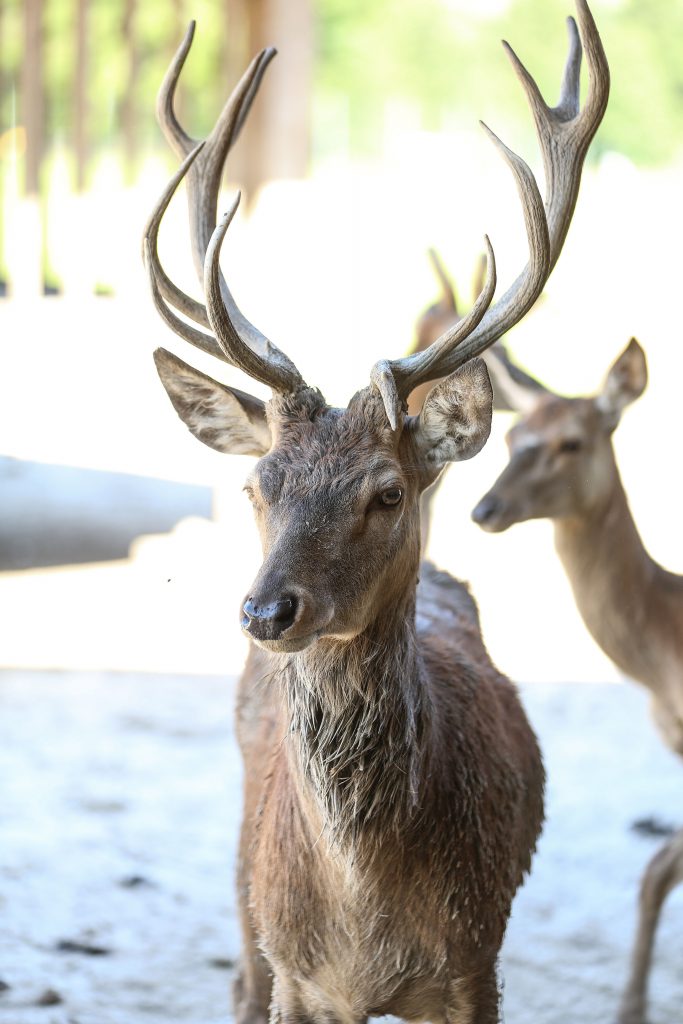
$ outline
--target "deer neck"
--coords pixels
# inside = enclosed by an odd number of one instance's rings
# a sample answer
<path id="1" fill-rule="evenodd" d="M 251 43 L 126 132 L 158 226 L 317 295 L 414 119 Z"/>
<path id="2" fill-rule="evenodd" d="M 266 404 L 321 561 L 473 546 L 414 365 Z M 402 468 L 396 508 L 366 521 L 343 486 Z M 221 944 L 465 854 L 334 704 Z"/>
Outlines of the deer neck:
<path id="1" fill-rule="evenodd" d="M 354 845 L 359 836 L 377 835 L 411 819 L 416 809 L 427 711 L 415 630 L 415 589 L 392 608 L 384 610 L 366 631 L 350 640 L 324 639 L 287 662 L 286 691 L 291 725 L 287 740 L 294 769 L 305 789 L 312 796 L 323 827 L 331 839 Z"/>
<path id="2" fill-rule="evenodd" d="M 626 674 L 654 689 L 658 672 L 656 642 L 647 633 L 652 627 L 652 603 L 656 581 L 656 566 L 643 544 L 632 516 L 616 464 L 613 459 L 611 486 L 603 498 L 582 515 L 554 520 L 555 545 L 571 584 L 578 609 L 594 639 L 608 656 Z"/>

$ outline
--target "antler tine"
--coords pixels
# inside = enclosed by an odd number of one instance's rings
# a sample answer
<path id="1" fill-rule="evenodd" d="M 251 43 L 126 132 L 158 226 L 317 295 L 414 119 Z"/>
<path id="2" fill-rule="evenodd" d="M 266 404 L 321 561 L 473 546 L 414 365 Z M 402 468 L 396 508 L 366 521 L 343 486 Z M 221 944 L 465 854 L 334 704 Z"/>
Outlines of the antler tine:
<path id="1" fill-rule="evenodd" d="M 371 372 L 371 380 L 380 391 L 392 429 L 396 430 L 405 398 L 418 385 L 439 375 L 438 366 L 444 355 L 466 338 L 482 319 L 492 300 L 496 284 L 495 258 L 489 239 L 485 236 L 487 256 L 487 276 L 482 290 L 469 314 L 457 322 L 426 349 L 400 359 L 376 363 Z"/>
<path id="2" fill-rule="evenodd" d="M 269 64 L 276 54 L 275 48 L 268 48 L 260 52 L 253 60 L 225 104 L 206 142 L 202 156 L 188 176 L 188 197 L 193 257 L 199 282 L 203 281 L 204 263 L 207 248 L 216 223 L 216 206 L 225 162 L 252 105 Z M 248 333 L 255 332 L 257 343 L 262 344 L 266 339 L 246 320 L 235 306 L 236 320 L 242 320 Z M 229 305 L 235 305 L 227 287 L 223 282 L 224 297 Z"/>
<path id="3" fill-rule="evenodd" d="M 154 304 L 165 323 L 176 333 L 195 347 L 226 362 L 230 361 L 217 343 L 215 338 L 198 330 L 175 315 L 162 296 L 157 277 L 157 269 L 152 258 L 151 246 L 149 239 L 145 238 L 143 243 L 144 261 L 148 271 L 151 291 Z"/>
<path id="4" fill-rule="evenodd" d="M 210 326 L 208 316 L 204 305 L 189 296 L 170 280 L 160 263 L 158 253 L 158 234 L 162 218 L 179 184 L 205 144 L 201 142 L 192 149 L 166 187 L 148 220 L 143 233 L 143 256 L 154 276 L 156 286 L 165 299 L 191 319 L 206 327 Z"/>
<path id="5" fill-rule="evenodd" d="M 522 206 L 529 250 L 529 259 L 524 269 L 457 351 L 448 353 L 439 368 L 441 373 L 448 374 L 490 346 L 525 315 L 540 295 L 550 273 L 551 245 L 545 211 L 535 178 L 527 164 L 507 147 L 486 125 L 482 125 L 491 139 L 505 158 L 514 174 Z"/>
<path id="6" fill-rule="evenodd" d="M 216 224 L 216 206 L 225 161 L 242 128 L 267 68 L 276 53 L 274 48 L 265 49 L 255 57 L 228 99 L 209 136 L 200 148 L 178 122 L 173 106 L 176 86 L 193 40 L 195 23 L 191 21 L 185 36 L 166 73 L 157 97 L 157 117 L 167 140 L 176 154 L 186 159 L 180 171 L 173 178 L 148 223 L 145 236 L 150 263 L 150 277 L 157 307 L 166 321 L 179 334 L 196 346 L 229 361 L 228 346 L 184 323 L 165 306 L 161 309 L 159 303 L 165 300 L 199 324 L 210 326 L 210 319 L 204 306 L 188 296 L 169 279 L 160 264 L 157 252 L 157 237 L 160 220 L 179 182 L 187 172 L 187 190 L 193 260 L 199 281 L 203 286 L 205 259 Z M 295 365 L 244 316 L 235 301 L 216 261 L 216 272 L 224 316 L 217 319 L 224 326 L 225 317 L 231 322 L 231 331 L 239 338 L 240 346 L 254 351 L 255 361 L 241 355 L 237 365 L 249 364 L 259 367 L 258 379 L 278 389 L 291 390 L 305 385 Z M 267 368 L 272 363 L 273 373 L 269 374 Z"/>
<path id="7" fill-rule="evenodd" d="M 179 310 L 196 322 L 209 327 L 209 318 L 204 306 L 184 293 L 168 278 L 160 264 L 158 256 L 158 231 L 163 216 L 178 186 L 204 145 L 200 142 L 188 155 L 161 195 L 148 221 L 143 234 L 143 261 L 148 271 L 153 301 L 162 318 L 173 331 L 196 347 L 224 361 L 230 361 L 214 338 L 196 329 L 176 316 L 166 303 L 166 298 Z"/>
<path id="8" fill-rule="evenodd" d="M 501 142 L 493 132 L 482 124 L 486 132 L 500 151 L 513 173 L 521 200 L 529 245 L 530 259 L 525 269 L 492 310 L 488 310 L 496 283 L 495 258 L 487 236 L 487 278 L 480 296 L 469 315 L 448 330 L 426 350 L 398 360 L 382 361 L 376 364 L 371 373 L 371 379 L 383 396 L 388 418 L 394 430 L 402 403 L 418 384 L 445 375 L 464 363 L 476 353 L 464 354 L 470 345 L 469 339 L 494 315 L 518 299 L 531 305 L 540 292 L 547 278 L 550 253 L 547 224 L 542 201 L 534 176 L 526 163 Z"/>
<path id="9" fill-rule="evenodd" d="M 543 159 L 546 182 L 546 211 L 551 242 L 551 271 L 557 261 L 569 227 L 578 195 L 583 160 L 605 112 L 609 93 L 609 67 L 594 20 L 585 0 L 576 0 L 579 29 L 573 17 L 568 18 L 569 49 L 558 104 L 552 109 L 545 103 L 534 80 L 510 46 L 503 43 L 525 91 L 533 114 Z M 585 48 L 589 79 L 589 87 L 584 108 L 580 110 L 580 73 L 582 54 L 582 42 Z"/>
<path id="10" fill-rule="evenodd" d="M 220 250 L 227 230 L 239 205 L 241 196 L 239 192 L 234 201 L 214 231 L 206 253 L 204 277 L 204 288 L 209 318 L 219 344 L 230 361 L 252 377 L 268 385 L 276 391 L 283 393 L 297 392 L 307 386 L 296 368 L 285 355 L 273 347 L 268 358 L 262 356 L 245 343 L 235 325 L 223 300 L 219 264 Z"/>
<path id="11" fill-rule="evenodd" d="M 148 269 L 153 300 L 158 312 L 169 327 L 195 347 L 237 367 L 276 390 L 285 392 L 294 391 L 306 386 L 301 377 L 286 357 L 278 359 L 274 353 L 268 361 L 255 353 L 242 339 L 235 328 L 224 305 L 220 289 L 220 272 L 218 264 L 221 243 L 239 204 L 240 196 L 235 199 L 230 209 L 214 232 L 207 251 L 205 285 L 208 309 L 188 296 L 168 280 L 158 260 L 157 241 L 160 222 L 178 186 L 197 159 L 204 145 L 200 143 L 188 155 L 163 192 L 148 222 L 143 239 L 144 261 Z M 217 337 L 204 333 L 177 317 L 164 299 L 161 286 L 164 279 L 173 290 L 175 307 L 197 321 L 213 327 Z"/>
<path id="12" fill-rule="evenodd" d="M 174 108 L 175 90 L 184 64 L 191 47 L 197 22 L 192 20 L 189 24 L 182 42 L 175 53 L 163 79 L 157 95 L 156 110 L 157 120 L 169 144 L 177 156 L 183 159 L 196 145 L 198 140 L 194 140 L 182 127 L 177 119 Z"/>
<path id="13" fill-rule="evenodd" d="M 461 344 L 441 347 L 441 358 L 430 365 L 433 377 L 450 373 L 490 346 L 521 319 L 538 298 L 557 260 L 567 233 L 578 195 L 583 161 L 604 113 L 609 93 L 609 69 L 597 28 L 585 0 L 576 0 L 579 29 L 572 18 L 568 18 L 569 50 L 564 72 L 559 103 L 554 109 L 547 106 L 535 81 L 508 45 L 504 44 L 524 88 L 533 114 L 544 163 L 546 182 L 545 210 L 535 179 L 525 162 L 506 147 L 484 126 L 513 171 L 522 203 L 529 246 L 529 261 L 520 275 Z M 583 111 L 579 104 L 580 71 L 582 44 L 585 48 L 589 75 L 589 88 Z M 406 375 L 398 384 L 398 393 L 404 396 L 414 387 L 412 376 Z M 396 366 L 392 362 L 383 364 L 384 373 Z M 387 413 L 390 420 L 395 413 L 388 406 Z M 440 346 L 443 339 L 438 339 L 433 345 Z"/>

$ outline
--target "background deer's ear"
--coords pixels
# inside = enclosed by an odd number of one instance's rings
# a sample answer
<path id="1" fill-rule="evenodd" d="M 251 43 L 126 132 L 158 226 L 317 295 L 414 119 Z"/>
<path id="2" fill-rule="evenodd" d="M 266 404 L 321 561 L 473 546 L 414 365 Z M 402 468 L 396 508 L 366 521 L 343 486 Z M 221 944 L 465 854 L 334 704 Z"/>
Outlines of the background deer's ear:
<path id="1" fill-rule="evenodd" d="M 163 348 L 158 348 L 154 354 L 156 367 L 163 384 L 177 413 L 192 433 L 202 442 L 222 453 L 262 456 L 271 449 L 271 437 L 265 414 L 265 403 L 236 389 L 229 388 L 197 370 Z"/>
<path id="2" fill-rule="evenodd" d="M 493 393 L 486 366 L 482 359 L 473 359 L 437 384 L 429 393 L 414 427 L 414 436 L 417 447 L 426 463 L 438 472 L 446 462 L 467 460 L 479 452 L 488 438 L 491 426 Z"/>
<path id="3" fill-rule="evenodd" d="M 494 397 L 493 402 L 494 411 L 515 411 L 524 414 L 529 413 L 545 395 L 552 393 L 542 384 L 519 367 L 511 360 L 505 347 L 501 343 L 496 343 L 482 355 L 488 369 L 492 381 Z"/>
<path id="4" fill-rule="evenodd" d="M 609 370 L 602 389 L 596 400 L 597 406 L 603 414 L 610 429 L 615 429 L 626 406 L 641 396 L 645 389 L 648 377 L 646 358 L 642 348 L 635 338 L 631 338 L 628 345 Z"/>

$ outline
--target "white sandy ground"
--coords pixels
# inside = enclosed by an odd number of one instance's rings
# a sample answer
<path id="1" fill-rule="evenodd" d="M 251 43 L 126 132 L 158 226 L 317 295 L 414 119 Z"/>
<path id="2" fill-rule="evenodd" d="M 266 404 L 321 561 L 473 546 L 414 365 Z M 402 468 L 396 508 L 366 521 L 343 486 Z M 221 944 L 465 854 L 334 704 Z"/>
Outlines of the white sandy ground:
<path id="1" fill-rule="evenodd" d="M 0 998 L 1 1024 L 223 1024 L 230 1020 L 230 966 L 240 949 L 232 885 L 240 799 L 240 768 L 231 727 L 232 682 L 217 677 L 5 671 L 0 677 L 0 775 L 4 783 L 0 820 L 3 842 L 0 872 L 0 976 L 10 987 Z M 502 959 L 505 1020 L 510 1024 L 573 1024 L 612 1021 L 633 930 L 637 879 L 659 840 L 645 839 L 629 830 L 633 819 L 651 815 L 670 823 L 681 820 L 681 767 L 662 747 L 647 720 L 645 696 L 631 685 L 529 685 L 522 689 L 526 706 L 543 743 L 549 775 L 548 820 L 531 878 L 518 896 Z M 683 1008 L 683 893 L 670 899 L 661 923 L 652 984 L 651 1024 L 678 1024 Z M 111 951 L 104 956 L 57 952 L 54 944 L 63 939 L 86 941 Z M 48 988 L 64 1000 L 48 1008 L 33 1005 Z M 146 880 L 131 889 L 120 884 L 133 875 Z"/>

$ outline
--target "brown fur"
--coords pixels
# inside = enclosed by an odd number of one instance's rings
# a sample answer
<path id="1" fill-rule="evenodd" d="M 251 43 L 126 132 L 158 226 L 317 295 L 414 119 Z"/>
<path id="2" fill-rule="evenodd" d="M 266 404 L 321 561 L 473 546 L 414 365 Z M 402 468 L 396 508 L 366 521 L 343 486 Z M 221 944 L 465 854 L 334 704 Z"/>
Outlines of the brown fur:
<path id="1" fill-rule="evenodd" d="M 531 409 L 509 432 L 510 463 L 472 514 L 486 529 L 499 532 L 520 521 L 541 517 L 553 520 L 556 548 L 572 586 L 577 606 L 593 638 L 622 671 L 651 691 L 653 717 L 667 745 L 683 757 L 683 577 L 664 570 L 648 554 L 637 531 L 620 478 L 612 443 L 612 433 L 624 408 L 644 391 L 647 375 L 643 351 L 633 339 L 608 373 L 602 392 L 595 398 L 565 398 L 536 388 L 531 395 Z M 665 894 L 683 879 L 683 830 L 651 862 L 642 880 L 640 917 L 630 979 L 622 999 L 618 1024 L 644 1024 L 647 982 L 657 921 Z"/>

